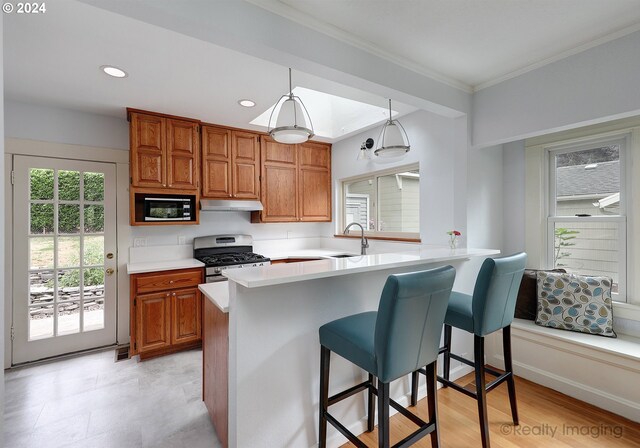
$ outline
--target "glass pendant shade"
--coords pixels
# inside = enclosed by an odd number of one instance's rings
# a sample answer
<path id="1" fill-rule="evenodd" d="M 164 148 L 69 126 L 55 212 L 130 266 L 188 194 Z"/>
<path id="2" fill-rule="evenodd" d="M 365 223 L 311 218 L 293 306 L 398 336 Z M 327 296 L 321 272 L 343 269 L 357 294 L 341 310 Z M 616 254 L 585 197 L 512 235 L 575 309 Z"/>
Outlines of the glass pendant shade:
<path id="1" fill-rule="evenodd" d="M 374 152 L 375 156 L 382 161 L 382 159 L 389 159 L 383 161 L 388 162 L 399 160 L 405 156 L 410 151 L 410 144 L 406 132 L 400 122 L 392 119 L 391 114 L 391 100 L 389 100 L 389 118 L 382 129 L 378 141 L 378 147 Z"/>
<path id="2" fill-rule="evenodd" d="M 295 144 L 302 143 L 314 136 L 313 127 L 308 113 L 304 105 L 298 96 L 293 95 L 291 88 L 291 69 L 289 69 L 290 81 L 290 93 L 282 96 L 272 111 L 269 121 L 269 134 L 275 141 L 286 144 Z M 275 126 L 272 125 L 274 112 L 278 109 L 278 105 L 281 105 L 275 121 Z"/>

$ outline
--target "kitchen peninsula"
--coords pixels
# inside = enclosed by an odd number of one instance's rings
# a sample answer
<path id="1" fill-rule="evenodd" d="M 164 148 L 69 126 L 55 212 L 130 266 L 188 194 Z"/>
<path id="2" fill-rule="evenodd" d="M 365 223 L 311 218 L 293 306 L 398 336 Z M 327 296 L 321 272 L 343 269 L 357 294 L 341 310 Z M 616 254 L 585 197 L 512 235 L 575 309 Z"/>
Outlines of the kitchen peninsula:
<path id="1" fill-rule="evenodd" d="M 495 249 L 455 249 L 423 246 L 420 250 L 398 253 L 386 253 L 294 263 L 286 263 L 254 268 L 229 270 L 223 274 L 229 279 L 228 285 L 199 285 L 205 296 L 204 334 L 204 397 L 223 445 L 231 447 L 311 447 L 317 444 L 317 417 L 319 381 L 319 357 L 318 328 L 326 322 L 352 314 L 377 309 L 381 291 L 388 275 L 452 264 L 459 273 L 465 270 L 470 261 L 497 254 Z M 357 396 L 333 407 L 333 414 L 357 435 L 365 430 L 365 399 Z M 364 373 L 337 356 L 333 356 L 330 392 L 340 390 L 362 381 Z M 390 395 L 397 399 L 408 393 L 407 380 L 394 383 Z M 473 283 L 464 284 L 464 277 L 475 278 L 475 272 L 471 275 L 457 275 L 456 290 L 471 291 Z M 346 440 L 338 433 L 329 431 L 328 446 L 338 446 Z M 229 363 L 226 372 L 220 372 L 220 367 Z"/>

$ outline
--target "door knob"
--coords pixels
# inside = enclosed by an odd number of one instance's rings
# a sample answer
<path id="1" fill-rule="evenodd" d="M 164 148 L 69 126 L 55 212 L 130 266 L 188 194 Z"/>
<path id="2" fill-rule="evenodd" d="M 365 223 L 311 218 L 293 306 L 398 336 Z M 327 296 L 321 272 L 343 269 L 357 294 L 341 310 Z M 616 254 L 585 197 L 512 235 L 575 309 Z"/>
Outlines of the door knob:
<path id="1" fill-rule="evenodd" d="M 110 268 L 107 268 L 106 271 L 105 271 L 108 276 L 112 275 L 115 272 L 114 269 Z"/>

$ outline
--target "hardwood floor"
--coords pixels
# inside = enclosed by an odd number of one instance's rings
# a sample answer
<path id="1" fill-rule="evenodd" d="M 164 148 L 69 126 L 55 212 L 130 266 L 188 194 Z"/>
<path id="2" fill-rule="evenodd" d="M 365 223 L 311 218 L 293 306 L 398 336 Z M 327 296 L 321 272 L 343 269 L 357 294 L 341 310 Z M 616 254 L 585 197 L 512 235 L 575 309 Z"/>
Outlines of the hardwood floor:
<path id="1" fill-rule="evenodd" d="M 516 389 L 520 424 L 517 428 L 512 424 L 506 384 L 500 386 L 488 394 L 488 407 L 491 447 L 496 448 L 532 447 L 585 448 L 595 447 L 604 448 L 640 447 L 640 425 L 629 420 L 516 376 Z M 438 390 L 438 407 L 440 423 L 441 447 L 446 448 L 469 448 L 481 446 L 477 408 L 476 401 L 450 388 Z M 391 418 L 391 444 L 395 443 L 416 429 L 411 422 L 397 414 Z M 426 398 L 419 401 L 415 408 L 408 408 L 427 421 L 428 417 Z M 361 435 L 360 439 L 370 447 L 377 447 L 377 430 Z M 473 384 L 473 374 L 469 374 L 456 382 L 465 386 Z M 415 447 L 431 447 L 429 436 L 416 443 Z M 343 447 L 354 447 L 350 442 Z"/>

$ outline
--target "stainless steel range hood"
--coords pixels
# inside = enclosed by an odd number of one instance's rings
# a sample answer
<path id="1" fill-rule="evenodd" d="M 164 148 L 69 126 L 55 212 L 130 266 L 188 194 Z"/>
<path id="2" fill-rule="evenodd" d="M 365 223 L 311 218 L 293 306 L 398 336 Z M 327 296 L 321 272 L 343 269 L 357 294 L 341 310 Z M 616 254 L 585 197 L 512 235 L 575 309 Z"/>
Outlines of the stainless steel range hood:
<path id="1" fill-rule="evenodd" d="M 200 199 L 200 205 L 201 211 L 262 211 L 263 207 L 261 202 L 256 200 L 222 200 Z"/>

